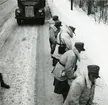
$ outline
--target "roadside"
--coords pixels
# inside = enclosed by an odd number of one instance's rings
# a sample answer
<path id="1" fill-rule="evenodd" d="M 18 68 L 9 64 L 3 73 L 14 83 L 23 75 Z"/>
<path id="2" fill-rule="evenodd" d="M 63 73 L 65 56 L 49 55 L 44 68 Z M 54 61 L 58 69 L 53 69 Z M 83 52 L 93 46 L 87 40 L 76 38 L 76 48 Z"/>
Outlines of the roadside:
<path id="1" fill-rule="evenodd" d="M 9 0 L 0 0 L 0 5 L 1 5 L 8 1 Z"/>
<path id="2" fill-rule="evenodd" d="M 12 22 L 13 26 L 11 26 L 9 30 L 8 37 L 2 48 L 0 52 L 0 69 L 3 74 L 5 82 L 10 85 L 10 89 L 8 90 L 1 88 L 0 93 L 1 91 L 0 98 L 1 105 L 35 105 L 35 102 L 34 97 L 36 96 L 35 89 L 36 68 L 36 54 L 37 36 L 38 36 L 37 31 L 37 26 L 23 26 L 19 27 L 16 22 L 15 20 L 10 21 Z M 4 33 L 4 35 L 8 33 Z"/>
<path id="3" fill-rule="evenodd" d="M 107 29 L 105 26 L 105 28 L 93 22 L 95 21 L 91 19 L 91 17 L 86 16 L 85 13 L 78 9 L 75 9 L 74 7 L 74 11 L 71 11 L 70 8 L 70 4 L 65 0 L 60 1 L 54 0 L 53 2 L 49 0 L 48 1 L 48 3 L 52 12 L 53 15 L 57 15 L 61 18 L 59 19 L 65 23 L 65 24 L 74 26 L 75 28 L 76 26 L 76 35 L 75 37 L 77 41 L 83 41 L 85 44 L 86 51 L 85 54 L 87 57 L 87 59 L 91 61 L 90 64 L 94 64 L 94 63 L 99 65 L 101 69 L 100 71 L 101 79 L 98 79 L 97 82 L 96 91 L 94 101 L 95 102 L 99 105 L 104 105 L 108 104 L 108 98 L 107 100 L 108 92 L 108 88 L 106 82 L 107 84 L 107 78 L 105 82 L 105 78 L 107 75 L 105 70 L 107 70 L 107 68 L 103 67 L 105 62 L 104 60 L 104 63 L 102 63 L 103 59 L 100 59 L 100 55 L 104 55 L 102 54 L 102 50 L 100 49 L 103 44 L 100 40 L 105 41 L 102 39 L 106 38 L 106 34 L 104 31 L 103 33 L 101 36 L 101 34 L 102 32 L 99 31 L 103 31 L 102 29 Z M 100 33 L 99 33 L 95 32 L 98 30 Z M 107 52 L 107 48 L 105 51 L 106 51 L 105 53 Z M 104 33 L 104 36 L 102 36 L 103 35 Z M 95 29 L 96 27 L 96 31 Z M 92 34 L 92 38 L 91 36 Z M 99 43 L 100 41 L 100 45 Z M 103 47 L 105 47 L 104 45 Z M 99 35 L 100 34 L 100 37 Z M 97 52 L 99 53 L 96 53 Z"/>
<path id="4" fill-rule="evenodd" d="M 1 51 L 4 45 L 8 39 L 11 34 L 13 34 L 13 30 L 14 31 L 16 27 L 16 23 L 14 19 L 14 14 L 11 14 L 10 18 L 5 22 L 1 28 L 0 33 L 0 51 Z"/>
<path id="5" fill-rule="evenodd" d="M 13 13 L 16 14 L 14 13 L 15 11 L 16 5 L 16 1 L 14 0 L 0 0 L 0 1 L 2 4 L 0 6 L 0 32 L 1 30 L 1 29 L 5 22 L 10 18 Z"/>
<path id="6" fill-rule="evenodd" d="M 50 54 L 49 38 L 49 34 L 48 25 L 47 22 L 44 27 L 43 25 L 41 29 L 39 26 L 38 32 L 39 36 L 38 34 L 37 45 L 37 58 L 36 56 L 37 60 L 36 58 L 37 63 L 36 66 L 37 64 L 36 68 L 37 66 L 36 71 L 37 71 L 36 78 L 36 101 L 37 99 L 36 105 L 62 105 L 62 96 L 60 95 L 55 94 L 53 91 L 54 87 L 53 86 L 53 77 L 51 73 L 52 69 L 53 69 L 52 64 L 52 60 Z"/>

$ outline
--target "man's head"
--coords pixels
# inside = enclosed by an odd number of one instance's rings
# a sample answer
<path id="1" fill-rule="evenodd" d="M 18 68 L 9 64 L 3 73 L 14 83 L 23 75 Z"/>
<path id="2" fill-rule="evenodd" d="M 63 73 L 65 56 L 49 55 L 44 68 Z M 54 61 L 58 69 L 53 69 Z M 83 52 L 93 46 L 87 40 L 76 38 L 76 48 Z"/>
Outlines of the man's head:
<path id="1" fill-rule="evenodd" d="M 89 65 L 87 66 L 88 70 L 88 74 L 89 78 L 92 82 L 96 81 L 94 80 L 100 77 L 99 74 L 100 67 L 97 65 Z"/>
<path id="2" fill-rule="evenodd" d="M 62 22 L 60 21 L 56 21 L 55 24 L 56 27 L 59 28 L 62 26 Z"/>
<path id="3" fill-rule="evenodd" d="M 56 15 L 55 14 L 52 18 L 53 21 L 58 21 L 59 19 L 60 18 Z"/>
<path id="4" fill-rule="evenodd" d="M 81 51 L 85 51 L 84 47 L 84 43 L 82 42 L 76 42 L 75 45 L 74 45 L 79 52 L 80 54 Z"/>

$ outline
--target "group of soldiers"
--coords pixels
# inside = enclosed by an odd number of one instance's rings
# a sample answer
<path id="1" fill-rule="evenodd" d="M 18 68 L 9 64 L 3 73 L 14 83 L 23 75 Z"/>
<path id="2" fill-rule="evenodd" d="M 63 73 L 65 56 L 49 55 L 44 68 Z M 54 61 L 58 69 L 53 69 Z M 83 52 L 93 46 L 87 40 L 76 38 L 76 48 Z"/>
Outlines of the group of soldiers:
<path id="1" fill-rule="evenodd" d="M 80 56 L 82 51 L 85 51 L 84 44 L 83 42 L 78 42 L 72 43 L 72 40 L 75 34 L 75 29 L 73 26 L 69 26 L 64 24 L 60 21 L 58 16 L 54 15 L 49 22 L 49 39 L 51 51 L 52 65 L 54 67 L 52 71 L 52 73 L 54 76 L 54 83 L 53 81 L 54 88 L 54 92 L 58 94 L 62 94 L 63 98 L 63 105 L 93 105 L 93 101 L 95 90 L 96 79 L 100 78 L 99 73 L 100 67 L 97 65 L 87 65 L 84 63 L 80 63 L 83 61 Z M 8 89 L 11 87 L 4 82 L 2 73 L 0 73 L 0 77 L 1 87 Z M 84 67 L 82 68 L 81 69 L 80 65 L 84 64 Z"/>
<path id="2" fill-rule="evenodd" d="M 49 20 L 49 39 L 51 51 L 52 65 L 54 67 L 52 71 L 52 73 L 54 76 L 54 83 L 53 81 L 54 88 L 54 92 L 63 96 L 63 105 L 93 105 L 93 100 L 94 96 L 96 79 L 99 78 L 99 73 L 100 67 L 97 65 L 92 64 L 88 65 L 84 64 L 85 66 L 84 68 L 80 68 L 80 67 L 82 60 L 80 56 L 82 51 L 85 51 L 84 44 L 83 42 L 78 42 L 72 43 L 72 40 L 75 34 L 75 29 L 73 26 L 69 26 L 65 24 L 62 23 L 57 15 L 53 15 L 55 16 L 52 16 L 51 20 Z"/>

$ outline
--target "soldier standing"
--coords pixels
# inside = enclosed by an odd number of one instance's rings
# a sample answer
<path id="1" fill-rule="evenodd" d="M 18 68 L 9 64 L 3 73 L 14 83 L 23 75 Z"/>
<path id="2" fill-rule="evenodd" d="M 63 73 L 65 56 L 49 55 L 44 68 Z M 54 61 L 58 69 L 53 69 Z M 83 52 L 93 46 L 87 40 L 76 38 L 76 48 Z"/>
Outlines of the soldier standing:
<path id="1" fill-rule="evenodd" d="M 58 34 L 57 37 L 57 41 L 55 49 L 53 55 L 52 53 L 53 60 L 53 64 L 55 65 L 53 65 L 54 67 L 57 63 L 62 54 L 69 50 L 72 50 L 72 46 L 74 46 L 72 44 L 73 32 L 71 28 L 66 25 L 62 25 L 61 30 Z"/>
<path id="2" fill-rule="evenodd" d="M 85 67 L 87 68 L 83 71 L 82 75 L 78 76 L 72 83 L 67 97 L 63 105 L 92 105 L 94 96 L 95 88 L 95 83 L 97 78 L 99 78 L 99 71 L 100 67 L 97 65 L 89 65 Z"/>
<path id="3" fill-rule="evenodd" d="M 60 26 L 61 28 L 62 24 L 61 21 L 56 21 L 53 27 L 52 25 L 50 28 L 50 35 L 49 39 L 51 50 L 51 54 L 53 54 L 54 53 L 57 42 L 57 36 L 61 29 Z M 54 67 L 54 63 L 53 61 L 53 65 Z"/>
<path id="4" fill-rule="evenodd" d="M 75 49 L 66 51 L 63 55 L 62 54 L 58 63 L 57 63 L 53 71 L 52 72 L 54 76 L 54 81 L 53 85 L 55 86 L 54 91 L 54 92 L 58 94 L 62 94 L 64 100 L 64 102 L 66 98 L 69 90 L 70 86 L 69 86 L 74 78 L 74 74 L 77 61 L 78 60 L 80 61 L 79 53 L 82 51 L 85 51 L 84 47 L 84 43 L 80 42 L 76 42 L 75 45 Z M 76 48 L 76 52 L 75 50 Z"/>

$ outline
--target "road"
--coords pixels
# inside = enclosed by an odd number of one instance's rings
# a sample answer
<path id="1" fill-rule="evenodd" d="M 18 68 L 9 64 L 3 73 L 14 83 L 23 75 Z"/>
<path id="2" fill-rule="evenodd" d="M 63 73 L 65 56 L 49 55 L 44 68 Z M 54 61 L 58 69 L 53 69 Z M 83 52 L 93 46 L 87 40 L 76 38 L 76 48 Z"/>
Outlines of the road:
<path id="1" fill-rule="evenodd" d="M 36 78 L 37 84 L 36 88 L 37 90 L 37 104 L 35 105 L 62 105 L 62 99 L 61 95 L 54 94 L 53 89 L 53 77 L 51 73 L 52 69 L 53 69 L 52 66 L 52 62 L 50 54 L 50 48 L 48 39 L 49 35 L 48 30 L 48 25 L 47 25 L 43 26 L 43 27 L 39 29 L 39 33 L 37 45 L 37 61 L 36 59 L 37 63 L 37 80 Z M 47 34 L 44 34 L 45 33 Z"/>
<path id="2" fill-rule="evenodd" d="M 34 25 L 36 24 L 18 26 L 16 21 L 14 17 L 14 11 L 16 7 L 16 3 L 15 0 L 10 0 L 0 5 L 0 56 L 0 70 L 3 74 L 4 80 L 7 84 L 9 84 L 11 88 L 7 90 L 3 88 L 0 89 L 0 105 L 48 105 L 52 105 L 56 103 L 59 103 L 61 101 L 54 101 L 59 99 L 57 98 L 60 97 L 59 100 L 61 100 L 61 96 L 58 96 L 54 98 L 54 94 L 56 96 L 53 92 L 53 87 L 52 83 L 53 81 L 53 77 L 51 74 L 52 67 L 51 64 L 51 58 L 49 53 L 50 51 L 48 39 L 49 36 L 48 25 L 46 22 L 44 26 L 38 25 Z M 46 13 L 46 19 L 48 19 L 48 13 Z M 9 4 L 8 5 L 8 6 L 5 5 Z"/>
<path id="3" fill-rule="evenodd" d="M 0 17 L 1 15 L 0 19 L 0 71 L 1 73 L 2 71 L 5 82 L 10 85 L 11 89 L 7 90 L 3 88 L 0 88 L 0 105 L 62 105 L 63 100 L 61 95 L 54 94 L 53 89 L 53 77 L 51 73 L 52 67 L 52 62 L 50 54 L 50 48 L 48 39 L 49 37 L 48 23 L 46 23 L 42 26 L 43 25 L 37 25 L 33 24 L 29 25 L 30 24 L 19 26 L 18 26 L 16 21 L 14 17 L 14 12 L 13 12 L 16 7 L 16 3 L 15 0 L 8 0 L 7 2 L 2 4 L 0 7 Z M 101 87 L 97 87 L 98 89 L 96 93 L 102 94 L 100 95 L 97 94 L 96 100 L 98 100 L 98 97 L 102 96 L 103 88 L 102 89 L 103 83 L 101 83 Z M 46 20 L 49 18 L 47 4 L 46 9 Z M 4 4 L 6 8 L 3 7 Z M 103 104 L 98 104 L 101 105 Z"/>
<path id="4" fill-rule="evenodd" d="M 0 29 L 2 27 L 4 23 L 8 20 L 14 11 L 16 7 L 16 3 L 17 5 L 16 0 L 0 0 Z"/>
<path id="5" fill-rule="evenodd" d="M 17 24 L 13 14 L 4 25 L 3 29 L 0 34 L 1 45 L 0 56 L 0 64 L 1 72 L 3 72 L 3 74 L 5 82 L 9 84 L 11 88 L 8 90 L 2 89 L 1 87 L 1 100 L 2 104 L 0 105 L 27 105 L 28 102 L 28 105 L 33 105 L 34 99 L 35 82 L 34 82 L 36 71 L 36 52 L 37 34 L 38 27 L 36 26 L 25 26 L 19 27 Z"/>

